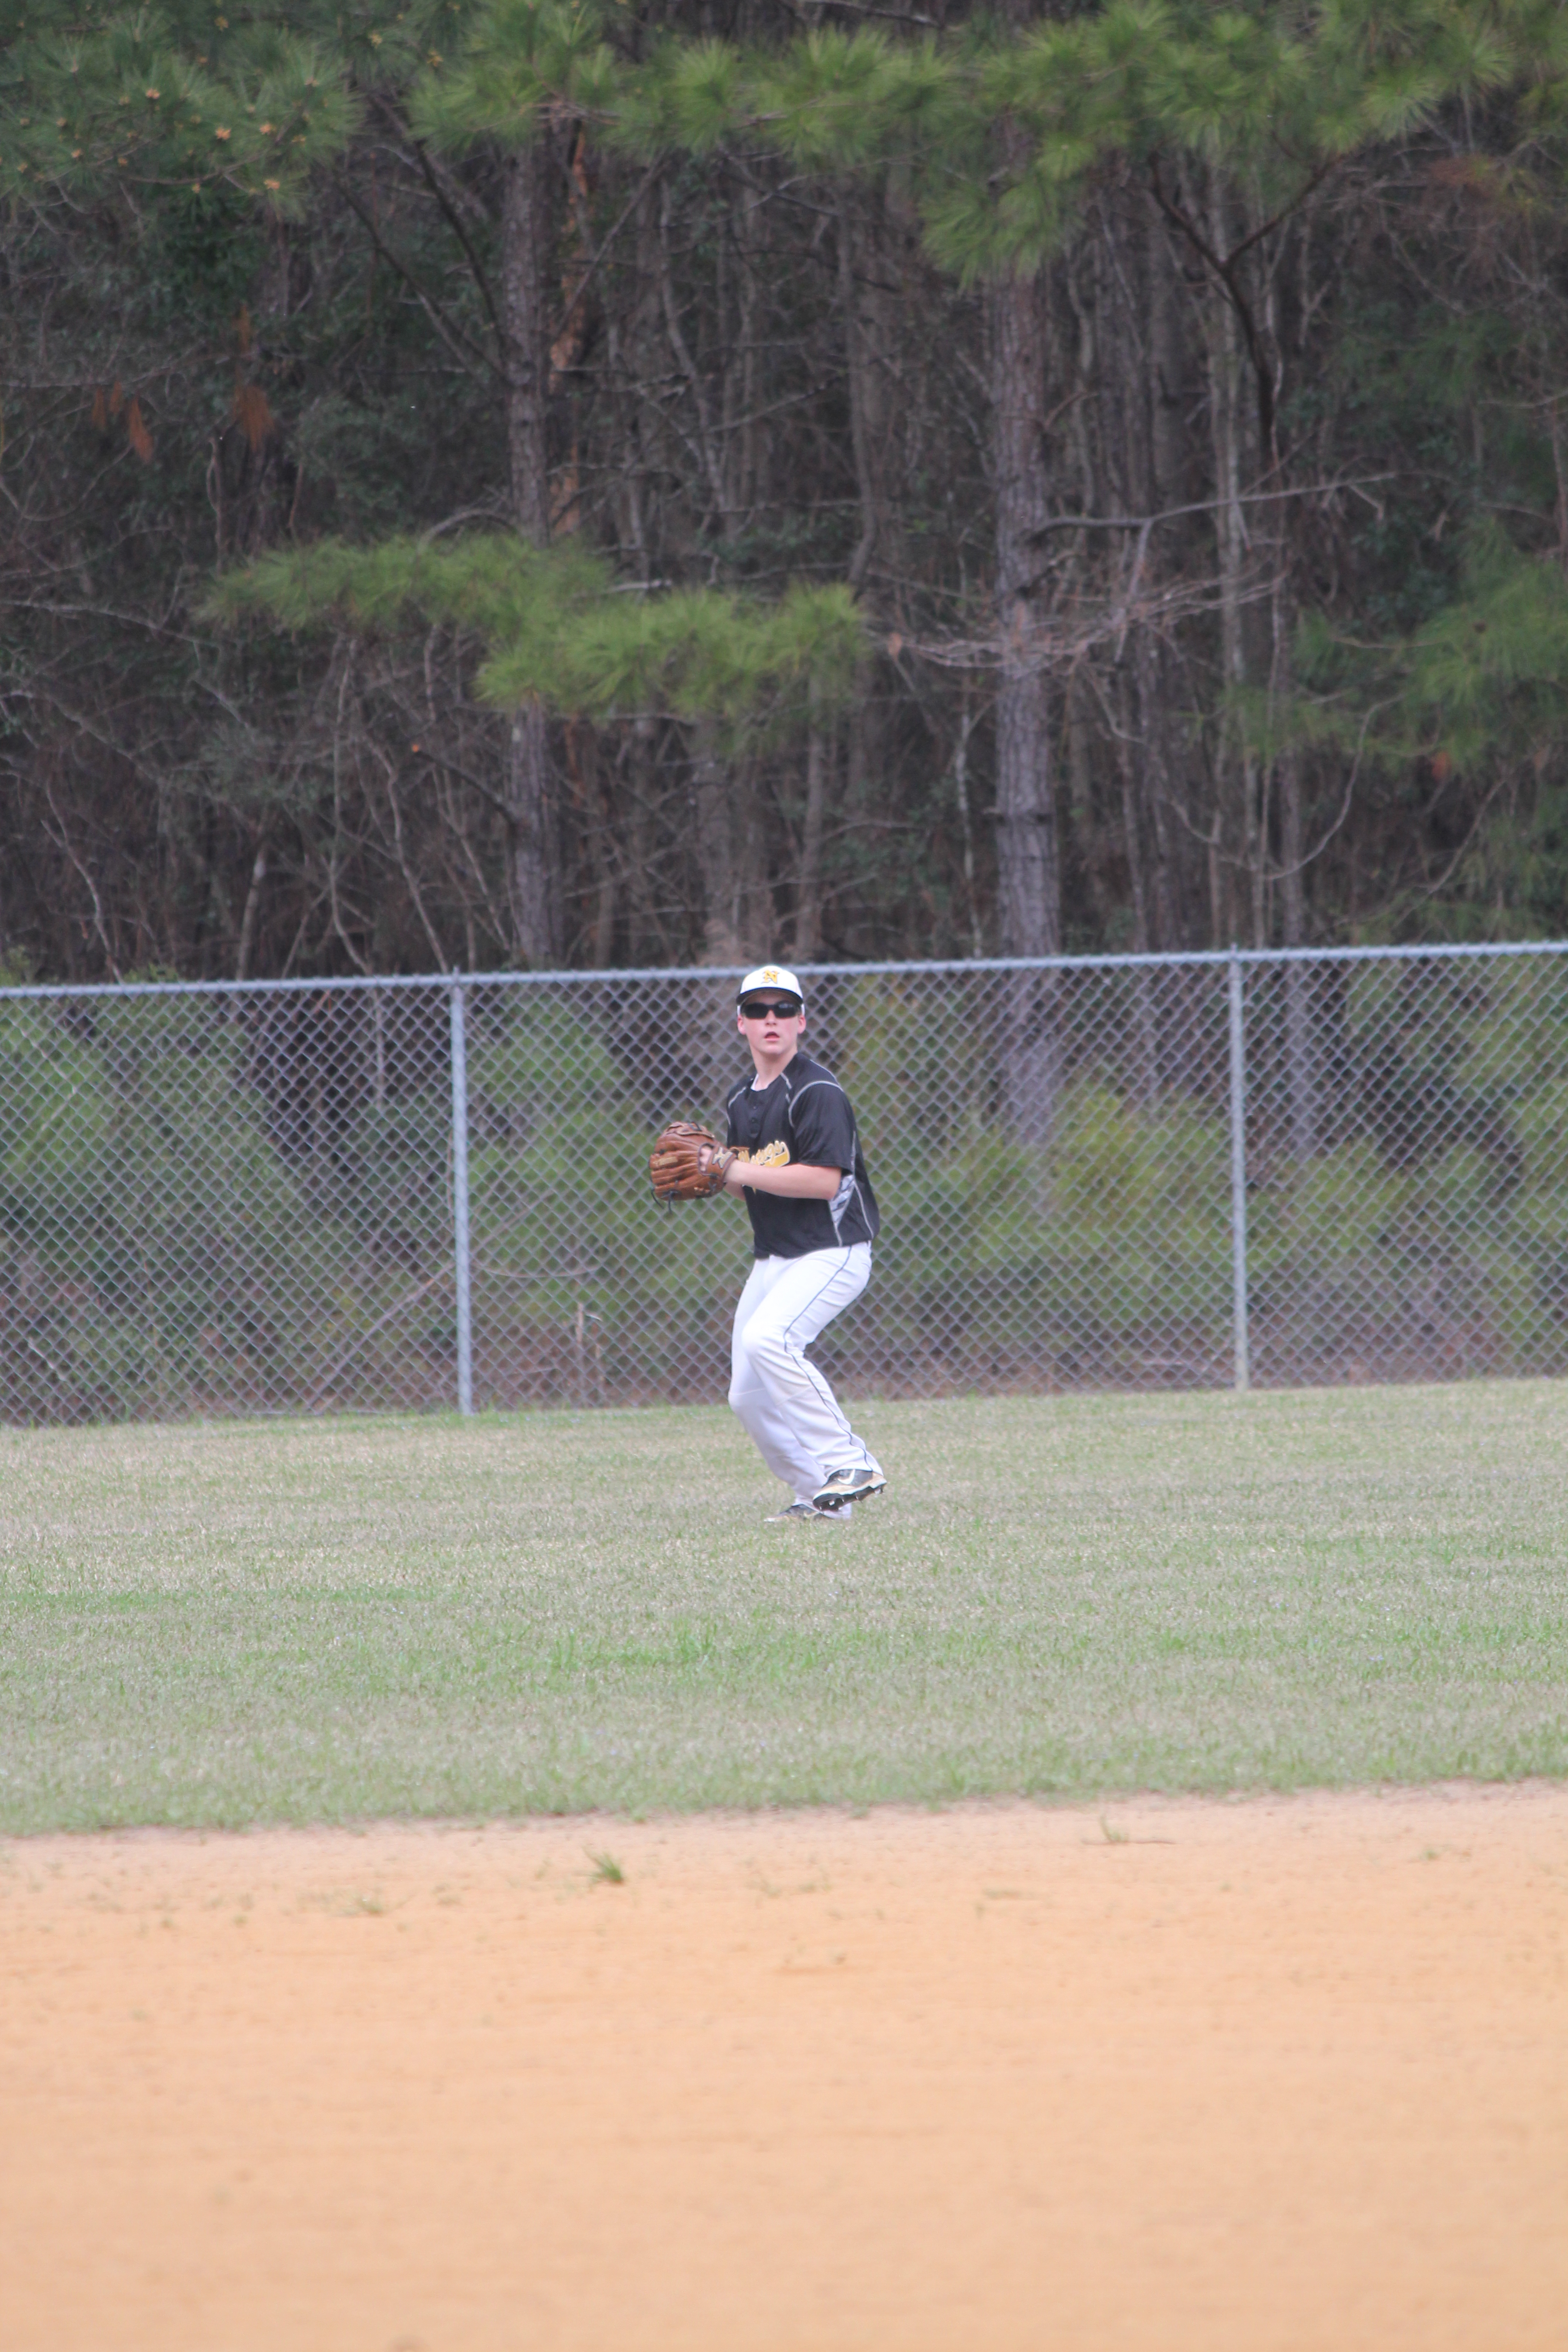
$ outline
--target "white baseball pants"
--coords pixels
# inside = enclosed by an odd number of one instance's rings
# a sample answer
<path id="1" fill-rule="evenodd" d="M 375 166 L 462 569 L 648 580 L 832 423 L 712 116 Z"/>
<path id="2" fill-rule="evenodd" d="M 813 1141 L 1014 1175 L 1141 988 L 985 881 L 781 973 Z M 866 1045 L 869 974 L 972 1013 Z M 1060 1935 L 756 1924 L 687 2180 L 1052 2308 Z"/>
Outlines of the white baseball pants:
<path id="1" fill-rule="evenodd" d="M 732 1376 L 728 1402 L 749 1432 L 767 1465 L 798 1500 L 810 1501 L 828 1473 L 844 1466 L 879 1468 L 865 1444 L 852 1431 L 825 1376 L 805 1359 L 805 1349 L 865 1287 L 871 1271 L 871 1245 L 860 1244 L 790 1257 L 757 1259 L 737 1305 L 732 1335 Z"/>

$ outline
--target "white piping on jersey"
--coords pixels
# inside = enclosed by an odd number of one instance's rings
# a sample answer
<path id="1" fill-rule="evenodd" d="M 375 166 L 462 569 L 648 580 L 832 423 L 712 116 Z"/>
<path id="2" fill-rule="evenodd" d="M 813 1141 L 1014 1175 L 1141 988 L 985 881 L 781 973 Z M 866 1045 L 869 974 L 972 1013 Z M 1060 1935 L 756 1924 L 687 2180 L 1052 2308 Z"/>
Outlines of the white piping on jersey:
<path id="1" fill-rule="evenodd" d="M 748 1083 L 742 1079 L 736 1084 L 726 1099 L 727 1109 L 746 1091 L 767 1092 L 774 1082 L 783 1082 L 786 1102 L 786 1116 L 792 1124 L 795 1103 L 807 1092 L 826 1084 L 844 1095 L 845 1090 L 839 1082 L 829 1074 L 807 1082 L 797 1089 L 792 1087 L 785 1072 L 780 1071 L 777 1081 L 770 1079 L 764 1087 L 758 1076 Z"/>
<path id="2" fill-rule="evenodd" d="M 843 1172 L 838 1189 L 828 1205 L 837 1238 L 840 1233 L 842 1223 L 851 1201 L 858 1193 L 858 1182 L 851 1169 Z"/>
<path id="3" fill-rule="evenodd" d="M 843 1222 L 852 1201 L 858 1197 L 858 1188 L 854 1171 L 854 1150 L 858 1146 L 851 1110 L 851 1145 L 850 1164 L 841 1171 L 841 1180 L 836 1193 L 827 1204 L 836 1237 L 839 1237 Z M 780 1073 L 784 1076 L 788 1105 L 787 1117 L 792 1127 L 795 1107 L 799 1098 L 815 1087 L 828 1085 L 842 1095 L 845 1091 L 840 1084 L 829 1075 L 807 1082 L 797 1090 L 791 1089 L 786 1075 Z"/>

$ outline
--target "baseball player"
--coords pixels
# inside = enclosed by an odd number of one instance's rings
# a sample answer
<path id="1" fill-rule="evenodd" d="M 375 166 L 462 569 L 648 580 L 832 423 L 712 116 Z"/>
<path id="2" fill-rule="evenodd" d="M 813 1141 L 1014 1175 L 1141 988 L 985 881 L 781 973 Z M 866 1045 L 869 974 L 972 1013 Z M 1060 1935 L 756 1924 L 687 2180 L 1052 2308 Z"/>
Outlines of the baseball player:
<path id="1" fill-rule="evenodd" d="M 804 1351 L 867 1285 L 879 1218 L 847 1096 L 832 1074 L 802 1048 L 806 1019 L 801 985 L 793 971 L 767 964 L 746 974 L 737 995 L 737 1026 L 751 1053 L 754 1073 L 739 1080 L 727 1097 L 728 1145 L 738 1156 L 724 1176 L 724 1190 L 743 1195 L 752 1228 L 754 1263 L 734 1318 L 730 1403 L 792 1498 L 773 1517 L 801 1522 L 847 1515 L 854 1503 L 882 1492 L 886 1477 L 867 1445 L 851 1429 L 826 1380 Z"/>

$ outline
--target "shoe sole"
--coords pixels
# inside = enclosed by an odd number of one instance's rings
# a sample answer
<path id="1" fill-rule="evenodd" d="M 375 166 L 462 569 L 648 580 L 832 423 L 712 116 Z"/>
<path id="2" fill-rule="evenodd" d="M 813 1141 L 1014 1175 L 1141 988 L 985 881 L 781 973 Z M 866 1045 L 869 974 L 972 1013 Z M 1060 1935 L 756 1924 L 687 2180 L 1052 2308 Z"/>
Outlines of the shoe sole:
<path id="1" fill-rule="evenodd" d="M 819 1496 L 816 1498 L 816 1507 L 820 1515 L 832 1516 L 840 1510 L 856 1503 L 870 1499 L 885 1491 L 887 1482 L 884 1478 L 876 1483 L 837 1496 Z"/>

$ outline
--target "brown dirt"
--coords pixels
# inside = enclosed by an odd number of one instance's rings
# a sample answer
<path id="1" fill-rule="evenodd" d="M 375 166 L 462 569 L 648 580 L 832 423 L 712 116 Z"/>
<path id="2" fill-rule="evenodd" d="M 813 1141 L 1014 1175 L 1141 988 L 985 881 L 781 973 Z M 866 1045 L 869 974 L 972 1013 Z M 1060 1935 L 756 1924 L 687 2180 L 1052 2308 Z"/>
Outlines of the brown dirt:
<path id="1" fill-rule="evenodd" d="M 1568 2347 L 1568 1789 L 1540 1787 L 1226 1802 L 1142 1801 L 1092 1811 L 1009 1807 L 662 1822 L 20 1841 L 0 1849 L 0 2341 L 9 2352 L 465 2352 L 585 2347 L 592 2352 L 1035 2352 Z M 626 1883 L 595 1883 L 585 1846 L 615 1854 Z"/>

